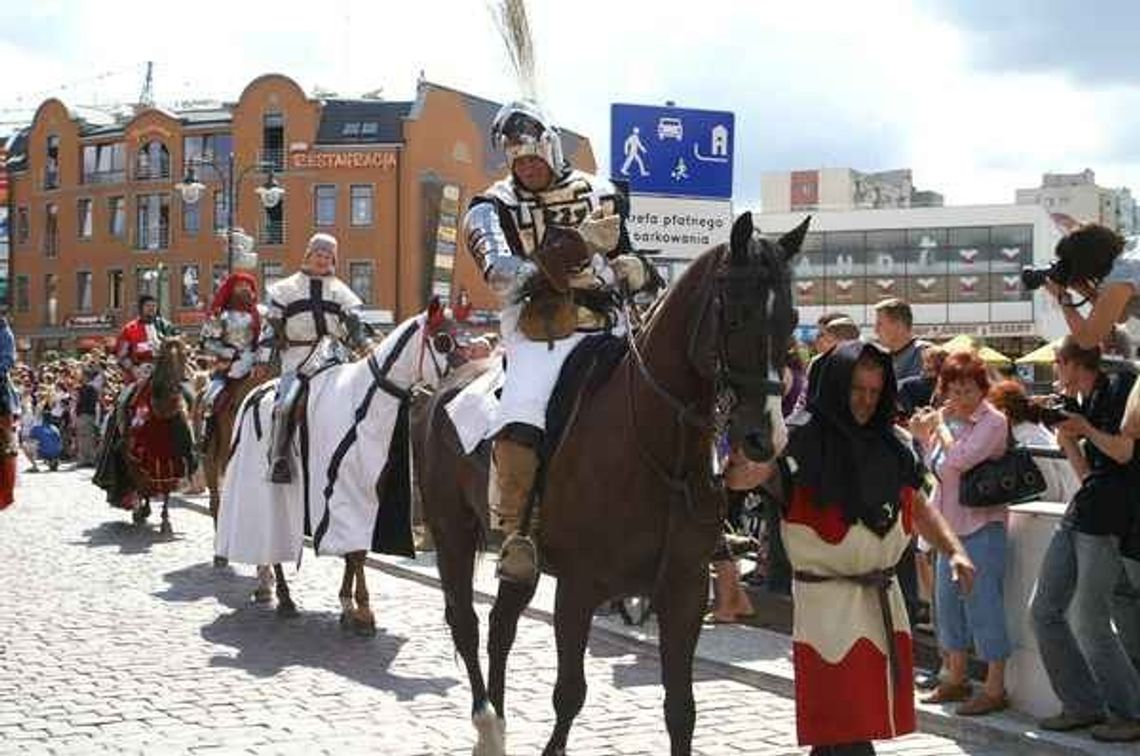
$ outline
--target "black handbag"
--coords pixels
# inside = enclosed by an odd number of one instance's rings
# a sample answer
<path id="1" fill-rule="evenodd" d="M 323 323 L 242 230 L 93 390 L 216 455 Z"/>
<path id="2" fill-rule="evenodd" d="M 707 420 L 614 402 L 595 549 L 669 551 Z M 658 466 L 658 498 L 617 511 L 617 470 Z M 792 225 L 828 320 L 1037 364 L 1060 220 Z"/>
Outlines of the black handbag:
<path id="1" fill-rule="evenodd" d="M 959 490 L 959 501 L 962 506 L 970 508 L 980 508 L 1019 503 L 1036 499 L 1048 486 L 1028 449 L 1015 445 L 1011 431 L 1007 436 L 1007 449 L 1004 455 L 997 459 L 984 461 L 962 474 Z"/>

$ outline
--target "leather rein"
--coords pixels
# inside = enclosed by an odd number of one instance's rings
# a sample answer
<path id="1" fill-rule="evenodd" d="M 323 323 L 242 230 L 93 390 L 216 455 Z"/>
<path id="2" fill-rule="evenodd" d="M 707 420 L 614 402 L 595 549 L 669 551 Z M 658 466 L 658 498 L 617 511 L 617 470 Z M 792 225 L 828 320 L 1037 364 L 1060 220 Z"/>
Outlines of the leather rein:
<path id="1" fill-rule="evenodd" d="M 697 320 L 690 326 L 687 337 L 687 361 L 703 377 L 711 377 L 716 396 L 727 398 L 724 402 L 715 401 L 711 411 L 702 411 L 697 402 L 686 403 L 679 399 L 652 374 L 641 352 L 632 329 L 628 297 L 622 298 L 627 324 L 626 336 L 630 352 L 631 385 L 638 376 L 670 407 L 680 441 L 669 467 L 662 465 L 646 447 L 637 428 L 636 392 L 630 388 L 627 405 L 638 455 L 668 489 L 683 497 L 689 516 L 701 523 L 708 522 L 697 517 L 691 489 L 692 477 L 685 472 L 687 434 L 683 432 L 686 426 L 701 432 L 717 432 L 722 430 L 728 414 L 736 400 L 736 387 L 744 385 L 757 389 L 765 396 L 783 396 L 783 383 L 764 377 L 757 377 L 732 369 L 727 352 L 723 316 L 718 324 L 716 357 L 712 375 L 700 369 L 696 351 L 703 324 L 714 303 L 719 316 L 723 315 L 723 281 L 726 275 L 717 273 L 718 263 L 710 264 L 701 283 L 702 299 Z M 768 315 L 766 306 L 754 309 L 738 327 L 748 326 L 755 317 Z M 761 326 L 764 337 L 764 348 L 769 355 L 770 337 Z M 638 373 L 631 374 L 635 365 Z"/>

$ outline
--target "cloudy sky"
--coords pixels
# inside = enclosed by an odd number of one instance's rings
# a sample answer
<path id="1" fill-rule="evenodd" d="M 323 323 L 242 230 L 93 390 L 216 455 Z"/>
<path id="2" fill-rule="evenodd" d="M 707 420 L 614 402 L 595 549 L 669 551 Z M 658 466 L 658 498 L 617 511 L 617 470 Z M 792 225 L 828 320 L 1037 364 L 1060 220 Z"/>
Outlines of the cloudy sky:
<path id="1" fill-rule="evenodd" d="M 1134 40 L 1140 25 L 1140 3 L 1130 0 L 800 0 L 684 0 L 530 0 L 542 99 L 559 121 L 591 137 L 603 168 L 608 164 L 610 102 L 630 102 L 732 110 L 737 116 L 735 195 L 739 207 L 758 201 L 760 171 L 845 165 L 867 171 L 911 166 L 918 187 L 942 191 L 953 204 L 1012 202 L 1015 187 L 1037 185 L 1041 172 L 1095 169 L 1099 184 L 1140 188 L 1140 52 Z M 155 62 L 155 93 L 161 103 L 198 98 L 234 99 L 252 78 L 269 70 L 289 74 L 310 92 L 317 87 L 350 96 L 382 88 L 386 99 L 410 99 L 420 70 L 432 81 L 498 100 L 518 92 L 485 0 L 324 0 L 320 2 L 233 0 L 84 2 L 80 0 L 37 0 L 0 6 L 0 123 L 17 120 L 46 96 L 60 96 L 71 105 L 131 100 L 139 94 L 145 61 Z"/>

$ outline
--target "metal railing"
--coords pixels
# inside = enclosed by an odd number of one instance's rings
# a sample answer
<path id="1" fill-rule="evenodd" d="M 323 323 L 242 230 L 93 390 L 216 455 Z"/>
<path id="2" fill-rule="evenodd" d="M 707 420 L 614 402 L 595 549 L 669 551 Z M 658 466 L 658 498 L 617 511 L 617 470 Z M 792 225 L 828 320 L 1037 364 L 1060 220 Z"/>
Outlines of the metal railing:
<path id="1" fill-rule="evenodd" d="M 126 179 L 126 171 L 121 169 L 119 170 L 95 171 L 83 174 L 81 183 L 86 184 L 104 184 L 125 183 Z"/>
<path id="2" fill-rule="evenodd" d="M 272 246 L 284 245 L 286 238 L 286 223 L 283 221 L 263 221 L 258 231 L 258 242 L 263 245 Z"/>
<path id="3" fill-rule="evenodd" d="M 148 250 L 165 249 L 169 247 L 170 235 L 170 230 L 169 225 L 164 224 L 156 228 L 146 226 L 136 229 L 134 248 L 138 250 Z"/>
<path id="4" fill-rule="evenodd" d="M 261 150 L 259 154 L 259 161 L 272 167 L 274 171 L 279 173 L 287 170 L 287 156 L 285 148 L 267 148 Z"/>

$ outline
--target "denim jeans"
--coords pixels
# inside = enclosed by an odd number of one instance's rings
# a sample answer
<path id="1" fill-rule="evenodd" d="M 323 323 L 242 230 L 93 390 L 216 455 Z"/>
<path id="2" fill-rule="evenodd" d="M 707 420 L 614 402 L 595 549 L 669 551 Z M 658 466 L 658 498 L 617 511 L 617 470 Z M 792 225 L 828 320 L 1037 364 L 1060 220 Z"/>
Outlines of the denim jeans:
<path id="1" fill-rule="evenodd" d="M 1007 536 L 1004 524 L 993 522 L 966 536 L 961 537 L 962 544 L 977 569 L 972 591 L 964 597 L 951 579 L 949 560 L 943 555 L 939 555 L 936 564 L 935 627 L 940 647 L 948 651 L 965 651 L 973 647 L 978 658 L 987 663 L 1007 659 L 1012 651 L 1005 620 L 1004 593 Z"/>
<path id="2" fill-rule="evenodd" d="M 1121 575 L 1122 566 L 1116 537 L 1082 534 L 1064 522 L 1055 533 L 1044 558 L 1030 609 L 1041 657 L 1053 689 L 1066 712 L 1077 715 L 1110 714 L 1127 719 L 1140 719 L 1140 679 L 1112 625 L 1113 594 Z"/>
<path id="3" fill-rule="evenodd" d="M 1140 561 L 1123 557 L 1122 576 L 1114 594 L 1113 620 L 1126 652 L 1140 672 Z"/>

